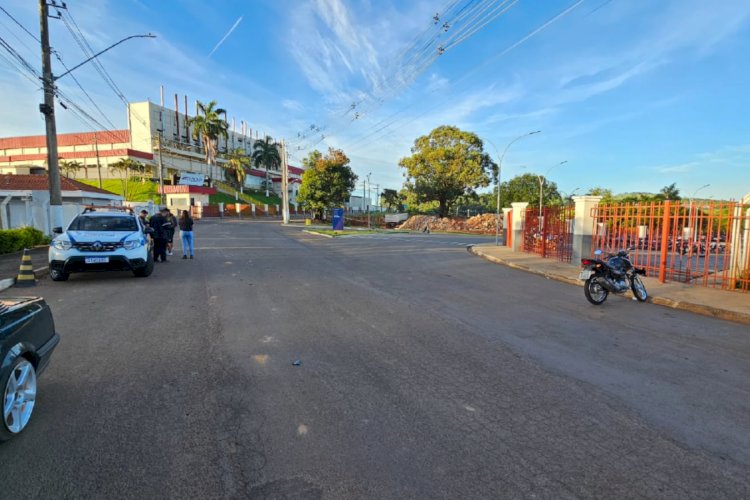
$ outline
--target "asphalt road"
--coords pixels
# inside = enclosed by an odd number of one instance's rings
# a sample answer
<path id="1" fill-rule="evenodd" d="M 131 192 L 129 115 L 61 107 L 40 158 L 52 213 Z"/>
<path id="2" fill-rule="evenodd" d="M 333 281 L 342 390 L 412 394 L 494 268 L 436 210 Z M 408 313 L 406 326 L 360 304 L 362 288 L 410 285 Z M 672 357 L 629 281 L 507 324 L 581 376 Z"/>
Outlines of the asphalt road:
<path id="1" fill-rule="evenodd" d="M 617 298 L 598 308 L 587 304 L 581 289 L 489 263 L 466 252 L 465 245 L 481 239 L 466 236 L 408 235 L 325 239 L 271 223 L 225 221 L 196 224 L 196 259 L 159 264 L 151 278 L 137 280 L 126 273 L 75 275 L 65 284 L 43 280 L 34 291 L 50 302 L 62 340 L 40 382 L 35 416 L 25 434 L 0 446 L 0 498 L 525 498 L 744 498 L 750 495 L 750 341 L 747 327 Z"/>

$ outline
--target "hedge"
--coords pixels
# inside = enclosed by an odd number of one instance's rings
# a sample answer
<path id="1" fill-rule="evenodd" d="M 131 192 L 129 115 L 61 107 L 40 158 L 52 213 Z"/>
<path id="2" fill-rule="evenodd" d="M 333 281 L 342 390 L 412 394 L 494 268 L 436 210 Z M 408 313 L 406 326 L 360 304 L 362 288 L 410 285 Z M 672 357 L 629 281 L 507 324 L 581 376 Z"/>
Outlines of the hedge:
<path id="1" fill-rule="evenodd" d="M 0 254 L 6 254 L 20 251 L 26 248 L 31 248 L 40 245 L 46 245 L 50 243 L 50 239 L 42 232 L 32 227 L 24 227 L 19 229 L 0 230 Z"/>

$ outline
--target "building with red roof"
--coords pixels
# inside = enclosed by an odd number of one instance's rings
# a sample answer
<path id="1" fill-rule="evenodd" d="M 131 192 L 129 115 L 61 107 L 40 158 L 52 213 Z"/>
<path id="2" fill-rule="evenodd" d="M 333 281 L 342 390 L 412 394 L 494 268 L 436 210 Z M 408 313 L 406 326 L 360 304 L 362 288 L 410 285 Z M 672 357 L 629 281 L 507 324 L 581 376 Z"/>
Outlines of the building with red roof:
<path id="1" fill-rule="evenodd" d="M 50 234 L 48 175 L 38 174 L 0 174 L 0 226 L 4 229 L 31 226 Z M 61 177 L 61 184 L 64 220 L 66 224 L 86 206 L 122 205 L 123 197 L 107 191 L 72 179 Z"/>

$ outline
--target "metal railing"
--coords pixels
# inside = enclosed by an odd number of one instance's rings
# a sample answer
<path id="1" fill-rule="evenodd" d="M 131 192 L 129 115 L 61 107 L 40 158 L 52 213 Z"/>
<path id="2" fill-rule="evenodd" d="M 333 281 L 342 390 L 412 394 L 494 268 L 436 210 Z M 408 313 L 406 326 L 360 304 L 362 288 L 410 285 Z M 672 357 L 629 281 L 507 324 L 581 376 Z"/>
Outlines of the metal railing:
<path id="1" fill-rule="evenodd" d="M 658 277 L 660 281 L 672 281 L 747 292 L 750 288 L 750 206 L 735 202 L 722 202 L 686 201 L 673 201 L 600 205 L 592 210 L 594 221 L 592 248 L 606 251 L 629 250 L 631 259 L 636 266 L 646 268 L 649 275 Z"/>
<path id="2" fill-rule="evenodd" d="M 523 250 L 528 253 L 534 253 L 544 258 L 554 258 L 562 262 L 571 262 L 574 218 L 574 206 L 544 207 L 540 218 L 539 208 L 527 208 L 523 224 Z"/>

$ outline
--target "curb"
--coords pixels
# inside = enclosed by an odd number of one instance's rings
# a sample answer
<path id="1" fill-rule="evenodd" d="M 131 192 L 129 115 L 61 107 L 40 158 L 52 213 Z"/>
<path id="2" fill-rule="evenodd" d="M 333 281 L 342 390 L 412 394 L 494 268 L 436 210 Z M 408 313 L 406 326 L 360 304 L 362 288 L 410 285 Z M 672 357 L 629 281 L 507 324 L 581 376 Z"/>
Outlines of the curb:
<path id="1" fill-rule="evenodd" d="M 647 302 L 657 305 L 674 309 L 686 311 L 719 319 L 750 325 L 750 314 L 727 310 L 707 305 L 675 300 L 664 297 L 654 296 L 649 295 Z M 583 283 L 578 280 L 537 270 L 524 265 L 515 264 L 496 257 L 485 254 L 478 250 L 477 251 L 473 245 L 466 248 L 468 252 L 491 262 L 545 277 L 545 278 L 577 286 L 582 287 Z"/>
<path id="2" fill-rule="evenodd" d="M 303 230 L 302 232 L 313 235 L 329 238 L 334 238 L 334 236 L 322 233 L 317 232 L 312 230 Z"/>
<path id="3" fill-rule="evenodd" d="M 0 280 L 0 292 L 8 289 L 15 285 L 16 278 L 9 278 Z M 37 280 L 47 276 L 49 273 L 49 268 L 45 266 L 45 267 L 38 268 L 33 270 L 35 277 Z"/>

